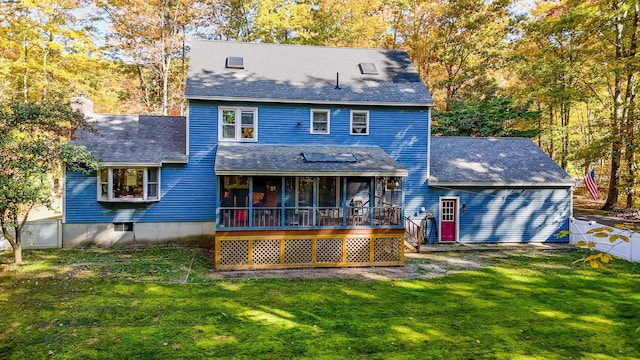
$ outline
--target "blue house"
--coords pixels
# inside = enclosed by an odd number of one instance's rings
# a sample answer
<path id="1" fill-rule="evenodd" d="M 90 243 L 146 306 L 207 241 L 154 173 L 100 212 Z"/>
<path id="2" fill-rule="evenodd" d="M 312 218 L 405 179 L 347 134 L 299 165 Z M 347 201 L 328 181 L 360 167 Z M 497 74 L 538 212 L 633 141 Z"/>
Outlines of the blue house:
<path id="1" fill-rule="evenodd" d="M 63 233 L 64 246 L 179 243 L 214 244 L 218 269 L 316 266 L 403 265 L 405 230 L 416 222 L 426 224 L 428 241 L 549 241 L 559 229 L 566 228 L 571 211 L 572 180 L 528 139 L 430 138 L 430 110 L 434 103 L 406 52 L 397 50 L 358 49 L 201 41 L 193 41 L 185 96 L 188 102 L 187 117 L 92 116 L 99 129 L 98 134 L 78 133 L 77 143 L 87 146 L 106 166 L 94 176 L 67 173 Z M 524 226 L 509 232 L 504 224 Z"/>

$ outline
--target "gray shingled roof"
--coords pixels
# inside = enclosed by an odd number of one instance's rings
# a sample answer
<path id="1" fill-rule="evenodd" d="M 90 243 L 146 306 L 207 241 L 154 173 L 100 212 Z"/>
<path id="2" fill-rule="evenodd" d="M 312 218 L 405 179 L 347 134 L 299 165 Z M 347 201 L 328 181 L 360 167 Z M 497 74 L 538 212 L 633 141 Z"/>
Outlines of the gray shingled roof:
<path id="1" fill-rule="evenodd" d="M 375 146 L 315 146 L 309 145 L 291 146 L 287 145 L 231 144 L 220 144 L 217 149 L 215 165 L 215 171 L 217 175 L 270 175 L 277 176 L 298 175 L 302 174 L 312 176 L 332 175 L 353 176 L 407 176 L 408 172 L 396 161 L 379 147 Z M 346 154 L 353 155 L 358 161 L 340 161 L 336 162 L 326 161 L 306 161 L 302 153 L 311 153 L 336 156 L 340 158 L 350 158 Z"/>
<path id="2" fill-rule="evenodd" d="M 286 45 L 194 40 L 191 46 L 190 63 L 185 95 L 189 99 L 208 99 L 323 103 L 346 104 L 427 106 L 433 103 L 431 96 L 421 80 L 416 69 L 405 51 L 397 50 L 363 49 Z M 243 57 L 244 69 L 226 69 L 226 57 Z M 363 75 L 360 70 L 359 63 L 374 63 L 379 75 Z M 336 89 L 336 76 L 338 72 L 340 89 Z"/>
<path id="3" fill-rule="evenodd" d="M 528 138 L 484 138 L 462 137 L 431 137 L 431 163 L 429 184 L 435 186 L 455 185 L 460 186 L 569 186 L 574 185 L 574 180 L 558 165 Z"/>
<path id="4" fill-rule="evenodd" d="M 186 152 L 186 121 L 184 117 L 168 116 L 107 115 L 91 115 L 90 121 L 97 131 L 97 135 L 84 131 L 75 133 L 76 139 L 74 144 L 86 146 L 103 164 L 160 164 L 164 162 L 173 163 L 186 163 L 187 159 Z"/>

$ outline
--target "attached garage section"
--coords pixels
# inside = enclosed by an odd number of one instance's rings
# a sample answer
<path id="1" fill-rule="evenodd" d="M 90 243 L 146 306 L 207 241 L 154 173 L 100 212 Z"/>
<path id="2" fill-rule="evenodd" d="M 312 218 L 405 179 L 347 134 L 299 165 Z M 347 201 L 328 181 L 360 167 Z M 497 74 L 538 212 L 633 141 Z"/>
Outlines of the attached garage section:
<path id="1" fill-rule="evenodd" d="M 569 218 L 572 213 L 572 191 L 575 181 L 529 139 L 519 138 L 492 138 L 432 137 L 429 188 L 425 203 L 436 219 L 437 236 L 430 238 L 432 242 L 457 242 L 468 243 L 491 242 L 567 242 L 567 238 L 558 238 L 554 235 L 563 230 L 568 230 Z"/>

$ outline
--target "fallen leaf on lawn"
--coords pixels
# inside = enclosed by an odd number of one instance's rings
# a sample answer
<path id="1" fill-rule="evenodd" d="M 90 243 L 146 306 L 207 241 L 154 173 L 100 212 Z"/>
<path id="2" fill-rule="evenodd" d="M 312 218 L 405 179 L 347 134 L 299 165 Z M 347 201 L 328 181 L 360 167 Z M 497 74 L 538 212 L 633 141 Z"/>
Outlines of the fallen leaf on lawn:
<path id="1" fill-rule="evenodd" d="M 98 342 L 99 340 L 96 338 L 92 338 L 88 339 L 84 342 L 88 345 L 92 345 Z"/>
<path id="2" fill-rule="evenodd" d="M 477 344 L 480 344 L 481 342 L 478 338 L 476 341 Z"/>
<path id="3" fill-rule="evenodd" d="M 140 302 L 139 300 L 133 300 L 131 304 L 131 306 L 135 306 L 141 303 Z"/>
<path id="4" fill-rule="evenodd" d="M 20 324 L 19 322 L 15 322 L 11 324 L 10 328 L 6 330 L 5 334 L 9 334 L 13 332 L 15 328 L 16 328 L 21 325 Z"/>
<path id="5" fill-rule="evenodd" d="M 47 354 L 49 356 L 54 355 L 54 352 L 51 350 L 49 350 Z"/>
<path id="6" fill-rule="evenodd" d="M 174 343 L 173 345 L 172 343 L 172 347 L 174 350 L 178 350 L 181 346 L 181 344 L 179 343 Z"/>
<path id="7" fill-rule="evenodd" d="M 227 335 L 220 335 L 215 337 L 214 339 L 219 342 L 224 341 L 231 340 L 233 337 L 233 335 L 229 334 L 225 334 Z"/>

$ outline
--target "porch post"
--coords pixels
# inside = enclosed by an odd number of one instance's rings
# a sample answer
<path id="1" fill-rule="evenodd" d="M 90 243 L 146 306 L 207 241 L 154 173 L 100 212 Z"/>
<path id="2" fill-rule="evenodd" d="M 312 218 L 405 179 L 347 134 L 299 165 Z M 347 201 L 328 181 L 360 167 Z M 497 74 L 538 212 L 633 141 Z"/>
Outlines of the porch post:
<path id="1" fill-rule="evenodd" d="M 248 206 L 249 207 L 248 214 L 249 221 L 248 222 L 249 227 L 252 228 L 253 226 L 253 177 L 249 175 L 248 179 L 249 185 Z"/>
<path id="2" fill-rule="evenodd" d="M 375 176 L 371 178 L 370 183 L 370 188 L 369 215 L 370 219 L 369 220 L 369 226 L 373 226 L 375 225 L 374 221 L 375 217 L 374 215 L 376 204 L 376 197 L 375 199 L 376 191 L 376 178 Z"/>
<path id="3" fill-rule="evenodd" d="M 280 226 L 283 227 L 285 226 L 286 198 L 286 187 L 285 189 L 286 183 L 286 177 L 282 177 L 281 180 L 281 207 Z"/>
<path id="4" fill-rule="evenodd" d="M 342 222 L 342 226 L 345 227 L 347 226 L 347 210 L 348 212 L 347 203 L 347 189 L 348 191 L 347 184 L 348 178 L 346 177 L 341 177 L 342 181 L 343 196 L 342 204 L 343 212 Z"/>
<path id="5" fill-rule="evenodd" d="M 314 178 L 313 176 L 313 180 L 312 203 L 313 201 L 312 208 L 312 215 L 311 213 L 310 219 L 312 222 L 312 227 L 316 227 L 316 221 L 317 201 L 317 188 L 319 181 L 319 177 L 315 176 Z"/>
<path id="6" fill-rule="evenodd" d="M 216 198 L 215 211 L 215 216 L 216 228 L 220 227 L 219 221 L 220 217 L 220 208 L 221 200 L 220 202 L 221 197 L 220 196 L 221 192 L 220 185 L 222 178 L 221 176 L 215 176 L 216 180 L 215 189 L 214 188 Z"/>

